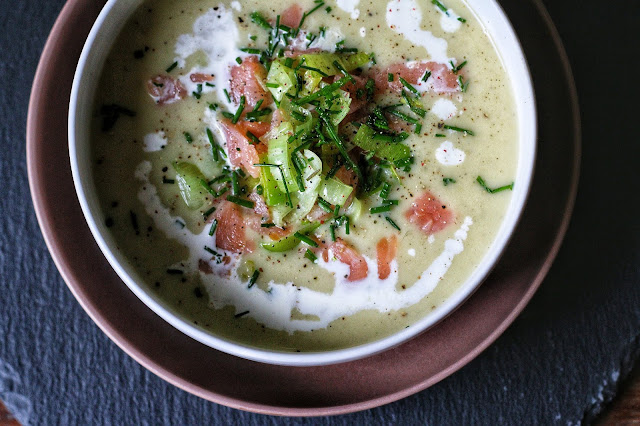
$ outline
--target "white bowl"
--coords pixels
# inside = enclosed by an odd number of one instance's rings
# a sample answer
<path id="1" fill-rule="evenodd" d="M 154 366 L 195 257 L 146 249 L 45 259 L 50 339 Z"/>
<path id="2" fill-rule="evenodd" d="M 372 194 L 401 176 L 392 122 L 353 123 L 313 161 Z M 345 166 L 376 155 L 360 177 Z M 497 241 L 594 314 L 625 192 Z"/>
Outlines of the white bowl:
<path id="1" fill-rule="evenodd" d="M 522 48 L 502 9 L 495 0 L 469 0 L 468 5 L 491 38 L 510 78 L 517 110 L 519 141 L 518 168 L 515 180 L 518 184 L 514 188 L 509 207 L 492 245 L 477 268 L 451 297 L 411 327 L 378 341 L 346 349 L 322 352 L 294 353 L 259 349 L 218 337 L 195 327 L 188 321 L 170 312 L 161 300 L 138 284 L 142 280 L 127 258 L 116 248 L 116 244 L 101 218 L 102 214 L 93 179 L 90 143 L 90 131 L 95 94 L 104 63 L 114 41 L 128 19 L 143 0 L 109 0 L 97 19 L 84 46 L 74 78 L 69 109 L 69 151 L 74 182 L 81 207 L 94 238 L 110 264 L 131 291 L 151 309 L 170 324 L 189 336 L 204 344 L 227 353 L 248 359 L 273 364 L 299 366 L 325 365 L 358 359 L 378 353 L 398 345 L 419 334 L 448 315 L 475 291 L 498 261 L 516 227 L 527 198 L 533 173 L 536 148 L 536 114 L 533 86 Z"/>

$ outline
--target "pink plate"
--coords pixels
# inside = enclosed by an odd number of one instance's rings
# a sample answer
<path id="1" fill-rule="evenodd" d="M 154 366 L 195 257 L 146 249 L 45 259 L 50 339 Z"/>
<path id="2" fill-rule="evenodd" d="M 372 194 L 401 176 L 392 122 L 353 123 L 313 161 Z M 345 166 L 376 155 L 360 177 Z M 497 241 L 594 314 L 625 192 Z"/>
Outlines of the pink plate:
<path id="1" fill-rule="evenodd" d="M 474 358 L 501 334 L 523 309 L 545 276 L 558 250 L 568 224 L 577 187 L 580 152 L 579 117 L 574 84 L 562 45 L 546 12 L 538 0 L 504 0 L 502 4 L 522 43 L 534 78 L 539 116 L 539 149 L 533 186 L 522 220 L 505 254 L 489 277 L 472 297 L 447 318 L 414 339 L 394 349 L 366 359 L 330 366 L 296 368 L 262 364 L 228 355 L 199 343 L 176 330 L 145 306 L 117 277 L 93 240 L 78 204 L 70 172 L 67 144 L 67 102 L 77 61 L 85 39 L 103 4 L 101 0 L 69 0 L 58 18 L 43 52 L 33 86 L 27 126 L 27 155 L 30 186 L 37 216 L 48 247 L 61 274 L 80 304 L 104 332 L 126 352 L 149 370 L 182 389 L 214 402 L 253 412 L 282 415 L 328 415 L 352 412 L 386 404 L 422 390 L 447 377 Z"/>

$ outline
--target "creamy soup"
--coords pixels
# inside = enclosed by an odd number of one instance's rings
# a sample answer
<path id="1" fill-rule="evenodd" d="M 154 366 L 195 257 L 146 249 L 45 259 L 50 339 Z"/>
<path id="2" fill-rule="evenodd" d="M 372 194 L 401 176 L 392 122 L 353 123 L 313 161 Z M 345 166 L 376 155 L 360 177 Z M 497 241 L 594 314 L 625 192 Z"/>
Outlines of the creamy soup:
<path id="1" fill-rule="evenodd" d="M 125 26 L 105 63 L 96 99 L 92 142 L 95 182 L 102 204 L 104 219 L 120 250 L 135 267 L 144 286 L 172 311 L 204 331 L 255 347 L 292 351 L 332 350 L 374 341 L 411 326 L 449 298 L 475 270 L 493 242 L 510 200 L 517 166 L 518 138 L 514 102 L 508 77 L 488 36 L 464 1 L 371 0 L 269 1 L 156 0 L 144 3 Z"/>

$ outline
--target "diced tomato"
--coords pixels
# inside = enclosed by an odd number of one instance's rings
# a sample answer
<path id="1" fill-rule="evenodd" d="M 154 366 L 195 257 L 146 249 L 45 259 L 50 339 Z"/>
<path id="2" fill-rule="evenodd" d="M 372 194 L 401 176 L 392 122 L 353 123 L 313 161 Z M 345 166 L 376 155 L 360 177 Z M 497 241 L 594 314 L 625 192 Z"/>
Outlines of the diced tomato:
<path id="1" fill-rule="evenodd" d="M 381 239 L 377 245 L 377 253 L 378 273 L 379 279 L 385 279 L 391 274 L 391 262 L 396 258 L 398 241 L 396 235 L 392 235 L 391 237 Z"/>
<path id="2" fill-rule="evenodd" d="M 428 191 L 412 202 L 412 207 L 404 214 L 408 221 L 418 226 L 422 231 L 428 235 L 434 234 L 448 226 L 454 219 L 454 215 L 452 211 L 432 194 Z"/>
<path id="3" fill-rule="evenodd" d="M 288 8 L 281 13 L 280 24 L 287 26 L 291 28 L 297 28 L 299 25 L 303 15 L 302 7 L 297 4 L 294 4 Z"/>
<path id="4" fill-rule="evenodd" d="M 254 178 L 258 178 L 260 174 L 259 169 L 253 165 L 260 162 L 259 155 L 265 152 L 267 148 L 265 144 L 252 144 L 247 136 L 247 131 L 251 131 L 254 135 L 258 137 L 265 133 L 269 126 L 269 123 L 264 123 L 241 121 L 235 125 L 225 118 L 220 123 L 226 137 L 227 151 L 231 165 L 237 168 L 241 167 Z"/>
<path id="5" fill-rule="evenodd" d="M 383 70 L 375 72 L 374 76 L 376 83 L 376 89 L 381 90 L 386 89 L 400 93 L 404 87 L 399 77 L 401 77 L 409 83 L 413 85 L 418 84 L 428 69 L 432 75 L 428 78 L 427 83 L 435 93 L 447 93 L 456 92 L 460 90 L 456 75 L 446 64 L 430 61 L 428 62 L 419 62 L 407 64 L 394 64 Z M 389 82 L 388 77 L 389 72 L 394 75 L 393 81 Z"/>
<path id="6" fill-rule="evenodd" d="M 215 236 L 216 240 L 216 246 L 221 249 L 236 253 L 251 252 L 256 248 L 252 241 L 248 240 L 245 234 L 246 225 L 243 219 L 243 214 L 240 206 L 227 201 L 222 201 L 216 213 L 216 217 L 218 224 Z"/>
<path id="7" fill-rule="evenodd" d="M 209 82 L 214 80 L 214 76 L 210 74 L 196 73 L 194 73 L 189 76 L 191 81 L 194 83 L 200 83 Z"/>
<path id="8" fill-rule="evenodd" d="M 264 100 L 265 106 L 272 103 L 271 93 L 267 91 L 263 85 L 268 73 L 265 68 L 259 61 L 257 56 L 249 56 L 243 60 L 242 64 L 231 67 L 230 95 L 234 102 L 239 103 L 242 95 L 245 95 L 247 108 L 253 108 L 260 99 Z"/>
<path id="9" fill-rule="evenodd" d="M 147 81 L 147 90 L 150 95 L 158 105 L 164 105 L 173 103 L 178 101 L 186 96 L 187 92 L 183 85 L 178 80 L 166 75 L 158 75 Z"/>
<path id="10" fill-rule="evenodd" d="M 326 262 L 329 258 L 329 251 L 341 262 L 349 266 L 350 270 L 347 279 L 349 281 L 358 281 L 367 277 L 368 273 L 368 266 L 363 256 L 361 255 L 353 248 L 340 238 L 337 238 L 335 242 L 330 245 L 323 253 L 323 258 Z"/>

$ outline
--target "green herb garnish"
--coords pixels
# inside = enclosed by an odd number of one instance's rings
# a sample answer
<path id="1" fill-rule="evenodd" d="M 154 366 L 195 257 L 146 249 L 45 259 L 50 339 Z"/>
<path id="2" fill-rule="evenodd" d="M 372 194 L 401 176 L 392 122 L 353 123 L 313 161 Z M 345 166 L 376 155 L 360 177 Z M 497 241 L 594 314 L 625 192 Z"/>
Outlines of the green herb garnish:
<path id="1" fill-rule="evenodd" d="M 218 220 L 216 219 L 214 219 L 210 228 L 209 232 L 209 236 L 213 236 L 217 228 L 218 224 Z"/>
<path id="2" fill-rule="evenodd" d="M 251 277 L 249 281 L 248 288 L 252 288 L 255 284 L 256 283 L 260 273 L 259 270 L 255 270 Z"/>
<path id="3" fill-rule="evenodd" d="M 446 129 L 467 134 L 471 136 L 475 136 L 474 132 L 466 129 L 455 126 L 447 125 L 446 124 L 442 126 Z"/>
<path id="4" fill-rule="evenodd" d="M 493 189 L 488 187 L 482 177 L 478 176 L 476 180 L 488 193 L 492 194 L 500 192 L 506 190 L 513 190 L 514 185 L 514 181 L 510 184 L 506 185 L 496 188 Z"/>
<path id="5" fill-rule="evenodd" d="M 448 186 L 449 184 L 453 184 L 457 182 L 454 178 L 450 178 L 447 177 L 443 178 L 443 182 L 444 186 Z"/>
<path id="6" fill-rule="evenodd" d="M 178 64 L 177 60 L 176 62 L 172 63 L 166 70 L 167 73 L 169 73 L 175 69 L 178 65 Z"/>

